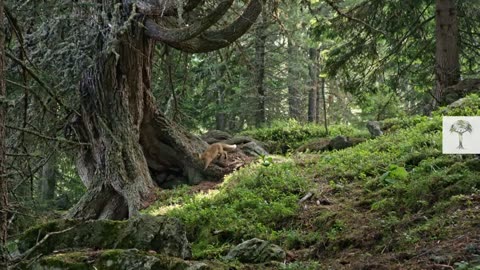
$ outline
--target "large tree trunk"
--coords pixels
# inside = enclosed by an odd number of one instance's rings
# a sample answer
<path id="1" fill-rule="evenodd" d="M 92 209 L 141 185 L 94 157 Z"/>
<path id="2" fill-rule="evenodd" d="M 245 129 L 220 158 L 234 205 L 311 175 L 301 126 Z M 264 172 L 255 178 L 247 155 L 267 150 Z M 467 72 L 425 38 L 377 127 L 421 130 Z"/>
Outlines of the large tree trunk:
<path id="1" fill-rule="evenodd" d="M 133 216 L 153 201 L 155 188 L 154 179 L 157 183 L 168 180 L 168 175 L 184 176 L 191 184 L 210 178 L 219 178 L 229 172 L 231 168 L 218 166 L 214 164 L 204 171 L 202 162 L 197 156 L 205 149 L 207 144 L 197 137 L 171 122 L 163 115 L 156 110 L 151 93 L 151 75 L 154 40 L 162 41 L 173 47 L 189 52 L 205 52 L 225 47 L 246 32 L 260 12 L 261 6 L 259 0 L 252 0 L 243 13 L 235 22 L 222 29 L 213 31 L 204 31 L 211 25 L 220 19 L 234 0 L 223 0 L 210 14 L 193 22 L 187 27 L 179 29 L 165 29 L 155 23 L 154 19 L 143 15 L 133 16 L 131 5 L 122 5 L 117 19 L 120 23 L 114 29 L 119 29 L 112 40 L 103 40 L 105 53 L 97 60 L 97 64 L 85 72 L 80 84 L 81 111 L 72 124 L 76 134 L 84 144 L 80 149 L 77 164 L 80 177 L 87 187 L 87 192 L 67 216 L 73 218 L 96 219 L 121 219 Z M 166 2 L 160 1 L 160 7 L 153 3 L 139 1 L 135 11 L 152 16 L 157 15 L 162 18 L 172 13 L 173 8 Z M 183 10 L 187 12 L 202 1 L 191 0 L 186 2 Z M 116 6 L 115 0 L 104 1 L 104 6 L 111 10 Z"/>
<path id="2" fill-rule="evenodd" d="M 5 132 L 6 110 L 6 102 L 1 102 L 0 107 L 0 247 L 2 250 L 6 242 L 8 225 L 7 221 L 8 205 L 8 190 L 5 166 Z M 4 62 L 5 64 L 4 41 L 5 37 L 4 35 L 5 31 L 3 22 L 4 20 L 4 4 L 3 0 L 0 0 L 0 99 L 5 100 L 6 96 L 5 73 L 4 71 L 5 67 Z M 2 260 L 4 256 L 0 256 L 0 260 Z M 4 253 L 1 251 L 0 255 Z"/>
<path id="3" fill-rule="evenodd" d="M 195 158 L 205 147 L 205 143 L 169 121 L 153 107 L 153 101 L 150 91 L 152 53 L 153 43 L 142 34 L 143 30 L 136 27 L 131 34 L 122 36 L 117 50 L 119 57 L 112 53 L 104 58 L 83 76 L 80 88 L 82 99 L 82 114 L 78 129 L 84 141 L 91 144 L 82 148 L 77 163 L 80 175 L 88 190 L 86 194 L 70 213 L 70 217 L 119 219 L 134 215 L 154 199 L 155 186 L 148 167 L 158 176 L 170 171 L 182 171 L 193 182 L 198 182 L 206 173 L 199 171 L 203 164 Z M 218 176 L 223 172 L 209 173 Z"/>
<path id="4" fill-rule="evenodd" d="M 460 79 L 460 69 L 459 56 L 458 39 L 459 35 L 458 31 L 457 12 L 455 0 L 436 0 L 436 52 L 435 56 L 436 60 L 435 68 L 436 84 L 434 98 L 435 96 L 434 106 L 444 104 L 446 95 L 456 95 L 456 93 L 447 93 L 447 87 L 457 84 Z M 456 98 L 460 97 L 459 93 Z"/>
<path id="5" fill-rule="evenodd" d="M 108 54 L 100 59 L 95 67 L 87 71 L 84 75 L 80 85 L 81 103 L 81 115 L 77 128 L 82 140 L 90 144 L 82 148 L 77 161 L 77 166 L 81 178 L 88 190 L 81 200 L 70 212 L 70 217 L 78 217 L 90 219 L 104 218 L 117 219 L 135 215 L 142 207 L 142 203 L 153 196 L 154 186 L 148 170 L 147 162 L 139 142 L 141 125 L 145 117 L 153 117 L 148 111 L 152 105 L 149 93 L 151 63 L 153 42 L 144 37 L 143 31 L 136 26 L 130 35 L 125 34 L 119 38 L 119 43 L 115 49 L 118 56 L 113 53 Z"/>

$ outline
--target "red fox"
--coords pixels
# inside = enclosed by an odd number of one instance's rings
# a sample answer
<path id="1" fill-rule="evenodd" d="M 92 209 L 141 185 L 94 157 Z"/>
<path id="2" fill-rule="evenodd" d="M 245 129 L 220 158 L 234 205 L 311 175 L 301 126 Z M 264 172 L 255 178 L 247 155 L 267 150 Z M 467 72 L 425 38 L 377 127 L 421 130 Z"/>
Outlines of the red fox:
<path id="1" fill-rule="evenodd" d="M 226 160 L 227 158 L 227 151 L 231 151 L 237 148 L 237 146 L 235 145 L 230 145 L 222 143 L 214 143 L 210 145 L 209 145 L 207 149 L 200 155 L 200 159 L 202 159 L 203 160 L 205 165 L 204 170 L 205 168 L 206 170 L 209 165 L 218 155 L 223 156 Z"/>

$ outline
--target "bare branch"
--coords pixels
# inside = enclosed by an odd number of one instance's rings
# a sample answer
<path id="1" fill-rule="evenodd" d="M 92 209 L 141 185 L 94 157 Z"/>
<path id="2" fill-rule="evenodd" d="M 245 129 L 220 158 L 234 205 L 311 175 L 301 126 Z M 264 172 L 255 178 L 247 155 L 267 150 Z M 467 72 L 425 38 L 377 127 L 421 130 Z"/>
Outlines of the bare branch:
<path id="1" fill-rule="evenodd" d="M 65 233 L 73 229 L 75 227 L 72 227 L 59 231 L 47 233 L 36 245 L 32 247 L 23 254 L 22 255 L 22 259 L 26 259 L 27 258 L 40 246 L 50 237 L 54 235 L 61 234 Z"/>
<path id="2" fill-rule="evenodd" d="M 53 98 L 57 103 L 68 111 L 72 111 L 78 115 L 80 115 L 81 114 L 74 109 L 69 107 L 61 101 L 59 97 L 53 93 L 47 83 L 40 79 L 40 77 L 21 60 L 16 57 L 10 53 L 5 51 L 5 55 L 23 68 L 25 69 L 25 71 L 29 73 L 33 79 L 39 83 L 41 89 L 45 90 L 49 96 Z"/>
<path id="3" fill-rule="evenodd" d="M 30 134 L 46 140 L 56 141 L 66 143 L 77 145 L 91 145 L 88 143 L 74 141 L 59 137 L 51 137 L 40 133 L 35 131 L 9 125 L 4 125 L 9 129 L 16 130 L 22 132 Z"/>
<path id="4" fill-rule="evenodd" d="M 251 0 L 249 4 L 242 15 L 230 25 L 220 30 L 206 32 L 195 38 L 184 42 L 165 42 L 169 45 L 182 51 L 194 53 L 214 51 L 227 46 L 232 43 L 240 37 L 252 26 L 262 9 L 262 3 L 258 0 Z"/>
<path id="5" fill-rule="evenodd" d="M 176 29 L 168 29 L 160 26 L 151 19 L 147 19 L 145 23 L 146 30 L 146 34 L 153 39 L 167 43 L 172 42 L 180 42 L 191 39 L 199 35 L 223 17 L 233 3 L 233 0 L 224 0 L 208 15 L 199 20 L 195 23 L 190 26 L 184 28 Z"/>
<path id="6" fill-rule="evenodd" d="M 314 194 L 315 193 L 309 192 L 297 202 L 300 204 L 301 204 L 311 198 Z"/>

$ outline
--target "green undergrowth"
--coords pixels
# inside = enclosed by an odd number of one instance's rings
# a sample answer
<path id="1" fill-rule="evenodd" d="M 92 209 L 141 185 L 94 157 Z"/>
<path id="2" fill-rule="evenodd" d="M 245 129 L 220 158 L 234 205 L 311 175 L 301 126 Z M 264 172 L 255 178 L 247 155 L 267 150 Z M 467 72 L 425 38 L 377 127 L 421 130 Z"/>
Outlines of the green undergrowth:
<path id="1" fill-rule="evenodd" d="M 471 116 L 480 115 L 480 99 L 476 96 L 471 96 L 463 108 L 442 108 L 431 117 L 419 117 L 413 119 L 397 119 L 395 125 L 404 127 L 393 133 L 371 140 L 352 148 L 322 154 L 315 160 L 303 161 L 300 155 L 296 163 L 303 164 L 310 173 L 315 175 L 318 182 L 327 184 L 333 191 L 335 197 L 350 196 L 356 188 L 355 202 L 348 202 L 335 212 L 335 220 L 347 220 L 352 219 L 351 207 L 357 206 L 365 210 L 372 219 L 364 225 L 373 228 L 379 235 L 378 246 L 383 250 L 399 250 L 411 248 L 412 245 L 422 241 L 430 241 L 449 238 L 460 227 L 474 227 L 479 225 L 470 216 L 472 211 L 478 214 L 478 202 L 475 206 L 475 198 L 480 197 L 480 181 L 478 177 L 480 170 L 480 160 L 473 155 L 442 155 L 442 114 L 450 116 Z M 355 224 L 345 222 L 342 232 L 334 236 L 337 244 L 349 246 L 352 242 L 350 238 L 358 229 Z M 453 214 L 461 208 L 461 214 Z M 345 244 L 345 240 L 351 241 Z"/>
<path id="2" fill-rule="evenodd" d="M 298 122 L 294 120 L 289 120 L 287 121 L 278 121 L 273 123 L 270 127 L 248 130 L 241 133 L 243 135 L 250 136 L 265 143 L 270 153 L 283 154 L 296 149 L 302 145 L 314 139 L 329 137 L 330 138 L 340 135 L 351 137 L 361 137 L 366 138 L 370 136 L 366 128 L 361 130 L 351 126 L 343 125 L 337 125 L 329 126 L 329 135 L 327 136 L 324 126 L 310 123 L 307 124 Z"/>
<path id="3" fill-rule="evenodd" d="M 193 242 L 192 247 L 194 258 L 210 258 L 224 254 L 232 246 L 244 240 L 255 237 L 274 241 L 278 239 L 288 219 L 296 215 L 299 199 L 306 194 L 313 184 L 292 162 L 273 163 L 267 167 L 255 164 L 241 170 L 227 177 L 218 190 L 207 193 L 200 193 L 194 196 L 185 193 L 175 202 L 176 206 L 168 205 L 157 205 L 150 208 L 147 212 L 154 214 L 165 214 L 181 219 L 186 226 L 188 239 Z"/>
<path id="4" fill-rule="evenodd" d="M 372 140 L 366 142 L 355 147 L 321 155 L 316 163 L 311 168 L 321 178 L 328 181 L 334 186 L 339 186 L 354 181 L 362 181 L 366 193 L 377 193 L 382 200 L 376 201 L 372 208 L 377 209 L 393 210 L 405 212 L 429 209 L 438 201 L 447 200 L 454 195 L 474 192 L 479 186 L 480 182 L 477 177 L 480 167 L 480 160 L 476 159 L 474 155 L 445 155 L 441 153 L 442 145 L 442 116 L 438 112 L 432 117 L 415 118 L 413 126 L 411 118 L 405 120 L 407 128 L 398 130 L 398 132 Z M 450 116 L 459 115 L 480 115 L 480 99 L 476 96 L 471 96 L 467 107 L 452 109 L 441 109 L 438 111 Z"/>
<path id="5" fill-rule="evenodd" d="M 378 176 L 388 171 L 391 165 L 404 166 L 416 166 L 418 162 L 429 157 L 436 157 L 441 155 L 441 136 L 440 132 L 441 124 L 441 118 L 436 117 L 417 124 L 416 126 L 402 130 L 396 133 L 365 142 L 354 147 L 321 155 L 315 165 L 312 169 L 322 172 L 321 176 L 329 181 L 342 182 L 347 181 L 372 179 L 372 177 Z"/>
<path id="6" fill-rule="evenodd" d="M 458 235 L 466 235 L 465 239 L 479 233 L 472 228 L 480 228 L 480 223 L 476 217 L 480 214 L 480 160 L 473 155 L 442 155 L 442 119 L 441 115 L 480 115 L 480 98 L 472 95 L 464 108 L 442 108 L 430 117 L 422 117 L 397 119 L 395 131 L 347 149 L 317 154 L 296 154 L 292 156 L 293 162 L 288 159 L 271 162 L 263 166 L 257 163 L 246 167 L 227 177 L 218 189 L 205 193 L 190 194 L 188 186 L 164 193 L 164 199 L 148 210 L 149 214 L 164 214 L 179 218 L 185 223 L 195 259 L 205 259 L 218 258 L 226 254 L 231 247 L 242 241 L 255 237 L 270 240 L 288 250 L 310 250 L 306 259 L 333 258 L 340 252 L 352 248 L 361 254 L 370 253 L 406 252 L 406 257 L 416 255 L 413 246 L 435 246 L 438 241 L 454 241 Z M 298 200 L 311 190 L 314 194 L 313 200 L 306 200 L 300 208 Z M 271 139 L 285 140 L 288 136 L 276 138 L 272 135 Z"/>
<path id="7" fill-rule="evenodd" d="M 413 116 L 398 118 L 391 118 L 381 121 L 382 129 L 387 131 L 385 132 L 389 133 L 393 133 L 401 129 L 404 129 L 412 127 L 420 123 L 424 122 L 428 120 L 428 116 L 424 116 L 416 115 L 418 116 Z"/>

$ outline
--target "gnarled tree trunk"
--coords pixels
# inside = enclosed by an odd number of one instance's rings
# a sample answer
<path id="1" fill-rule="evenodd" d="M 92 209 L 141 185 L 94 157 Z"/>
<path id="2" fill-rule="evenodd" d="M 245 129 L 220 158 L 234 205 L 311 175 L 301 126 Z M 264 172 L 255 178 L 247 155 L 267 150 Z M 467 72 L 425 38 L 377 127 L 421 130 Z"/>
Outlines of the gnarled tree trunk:
<path id="1" fill-rule="evenodd" d="M 213 11 L 203 18 L 193 18 L 189 26 L 178 29 L 164 27 L 171 21 L 166 18 L 176 14 L 175 7 L 169 5 L 170 1 L 147 1 L 135 1 L 135 7 L 128 1 L 121 1 L 120 17 L 115 19 L 121 23 L 112 28 L 117 29 L 112 40 L 104 40 L 105 52 L 98 60 L 96 66 L 85 72 L 80 84 L 81 106 L 81 115 L 77 116 L 73 126 L 79 139 L 85 143 L 79 153 L 77 164 L 80 175 L 88 190 L 76 206 L 71 209 L 69 217 L 92 219 L 119 219 L 134 216 L 154 199 L 155 184 L 152 178 L 161 178 L 170 172 L 185 176 L 192 182 L 213 177 L 219 177 L 228 172 L 224 167 L 212 166 L 205 172 L 197 155 L 206 148 L 206 143 L 169 120 L 155 109 L 151 89 L 151 75 L 154 41 L 161 41 L 178 49 L 189 52 L 205 52 L 225 47 L 246 32 L 260 12 L 262 6 L 258 0 L 252 0 L 239 18 L 223 29 L 210 31 L 206 30 L 221 18 L 232 4 L 233 0 L 222 0 Z M 185 3 L 183 16 L 188 19 L 188 13 L 202 1 L 190 0 Z M 105 8 L 111 10 L 116 3 L 112 0 Z M 162 19 L 162 27 L 155 22 Z"/>

